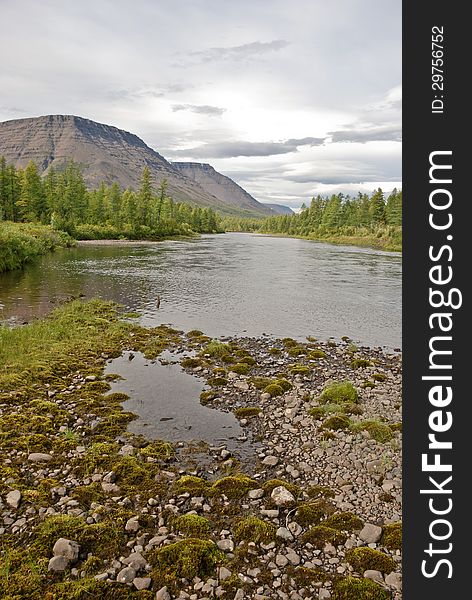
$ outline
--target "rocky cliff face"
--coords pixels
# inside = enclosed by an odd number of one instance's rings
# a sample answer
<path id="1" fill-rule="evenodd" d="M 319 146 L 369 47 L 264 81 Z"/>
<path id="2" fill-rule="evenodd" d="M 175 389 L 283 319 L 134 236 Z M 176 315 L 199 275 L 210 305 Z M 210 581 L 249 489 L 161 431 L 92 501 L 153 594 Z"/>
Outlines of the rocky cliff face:
<path id="1" fill-rule="evenodd" d="M 211 165 L 203 163 L 183 162 L 173 162 L 172 165 L 188 178 L 194 181 L 207 192 L 215 196 L 220 200 L 247 211 L 254 212 L 254 211 L 267 216 L 272 216 L 275 214 L 269 206 L 259 202 L 229 177 L 223 175 L 215 170 Z"/>
<path id="2" fill-rule="evenodd" d="M 86 182 L 90 187 L 95 187 L 103 181 L 109 184 L 116 182 L 122 187 L 136 189 L 139 185 L 143 168 L 146 164 L 152 172 L 153 181 L 157 184 L 163 179 L 167 179 L 169 192 L 176 201 L 183 201 L 204 206 L 210 206 L 226 214 L 241 214 L 237 201 L 227 201 L 226 195 L 216 196 L 208 189 L 202 187 L 197 178 L 187 176 L 183 170 L 170 163 L 157 152 L 150 148 L 137 136 L 112 126 L 102 124 L 76 116 L 62 115 L 51 115 L 42 117 L 13 120 L 0 123 L 0 156 L 5 156 L 7 162 L 19 167 L 25 167 L 32 159 L 44 173 L 52 166 L 60 169 L 69 159 L 81 164 Z M 230 182 L 253 201 L 252 211 L 263 212 L 265 208 L 235 184 Z M 226 179 L 214 171 L 220 178 Z"/>

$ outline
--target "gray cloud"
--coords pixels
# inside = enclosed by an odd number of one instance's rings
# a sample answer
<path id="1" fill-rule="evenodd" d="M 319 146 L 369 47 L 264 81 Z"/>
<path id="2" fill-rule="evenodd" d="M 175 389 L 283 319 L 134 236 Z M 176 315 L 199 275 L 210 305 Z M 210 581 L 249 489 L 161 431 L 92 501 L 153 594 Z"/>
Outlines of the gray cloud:
<path id="1" fill-rule="evenodd" d="M 179 104 L 172 105 L 173 112 L 182 111 L 189 111 L 198 114 L 203 114 L 211 116 L 221 116 L 227 110 L 224 108 L 207 105 L 180 104 Z"/>
<path id="2" fill-rule="evenodd" d="M 186 91 L 194 87 L 194 85 L 189 83 L 184 84 L 182 83 L 176 83 L 158 87 L 145 86 L 132 89 L 117 89 L 107 92 L 106 96 L 112 100 L 122 101 L 126 100 L 130 101 L 145 98 L 162 98 L 168 95 Z"/>
<path id="3" fill-rule="evenodd" d="M 206 63 L 216 61 L 232 60 L 234 61 L 245 60 L 249 58 L 280 50 L 288 46 L 290 42 L 280 39 L 267 42 L 257 41 L 236 46 L 220 47 L 212 47 L 202 51 L 191 52 L 189 56 L 194 58 L 197 62 Z"/>
<path id="4" fill-rule="evenodd" d="M 400 125 L 393 125 L 391 126 L 369 127 L 362 127 L 358 129 L 350 129 L 328 132 L 332 139 L 332 143 L 339 143 L 343 142 L 352 143 L 364 143 L 376 141 L 402 142 L 402 133 Z"/>
<path id="5" fill-rule="evenodd" d="M 306 137 L 298 139 L 291 139 L 279 142 L 257 142 L 239 141 L 227 142 L 207 143 L 195 148 L 184 150 L 180 150 L 174 153 L 179 156 L 187 156 L 195 158 L 220 158 L 243 157 L 258 157 L 285 154 L 297 151 L 298 147 L 303 146 L 319 146 L 324 143 L 325 138 Z"/>

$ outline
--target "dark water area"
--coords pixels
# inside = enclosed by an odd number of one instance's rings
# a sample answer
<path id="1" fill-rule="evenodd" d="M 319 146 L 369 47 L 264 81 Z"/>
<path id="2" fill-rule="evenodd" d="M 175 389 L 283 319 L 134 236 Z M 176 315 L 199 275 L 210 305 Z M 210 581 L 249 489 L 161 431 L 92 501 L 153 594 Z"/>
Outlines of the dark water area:
<path id="1" fill-rule="evenodd" d="M 233 413 L 216 410 L 200 404 L 199 397 L 204 387 L 204 380 L 186 373 L 177 362 L 178 356 L 165 352 L 157 360 L 151 361 L 145 359 L 141 353 L 132 353 L 126 352 L 121 357 L 114 359 L 107 364 L 106 372 L 118 374 L 123 378 L 112 383 L 112 392 L 124 392 L 131 397 L 123 403 L 124 410 L 135 414 L 139 417 L 128 425 L 128 431 L 145 436 L 150 439 L 161 439 L 171 441 L 205 441 L 216 446 L 224 445 L 231 450 L 241 452 L 245 433 Z"/>
<path id="2" fill-rule="evenodd" d="M 347 335 L 360 344 L 372 346 L 401 347 L 401 255 L 369 249 L 258 235 L 229 233 L 222 235 L 207 235 L 195 240 L 169 241 L 155 244 L 99 245 L 84 245 L 50 254 L 21 271 L 0 275 L 0 319 L 7 322 L 24 322 L 47 313 L 63 299 L 81 294 L 88 298 L 99 297 L 116 301 L 141 314 L 144 326 L 168 323 L 182 330 L 199 329 L 211 336 L 227 335 L 292 337 L 302 339 L 309 335 L 322 339 Z"/>

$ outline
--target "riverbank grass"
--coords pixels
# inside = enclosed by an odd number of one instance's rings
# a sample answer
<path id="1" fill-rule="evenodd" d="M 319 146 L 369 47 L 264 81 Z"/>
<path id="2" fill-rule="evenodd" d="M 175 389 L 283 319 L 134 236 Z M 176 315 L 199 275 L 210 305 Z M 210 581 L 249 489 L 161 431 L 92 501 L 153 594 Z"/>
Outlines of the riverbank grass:
<path id="1" fill-rule="evenodd" d="M 76 242 L 66 233 L 56 230 L 49 226 L 29 223 L 16 223 L 4 221 L 6 222 L 0 222 L 0 273 L 21 268 L 27 263 L 39 256 L 60 247 L 70 247 Z"/>

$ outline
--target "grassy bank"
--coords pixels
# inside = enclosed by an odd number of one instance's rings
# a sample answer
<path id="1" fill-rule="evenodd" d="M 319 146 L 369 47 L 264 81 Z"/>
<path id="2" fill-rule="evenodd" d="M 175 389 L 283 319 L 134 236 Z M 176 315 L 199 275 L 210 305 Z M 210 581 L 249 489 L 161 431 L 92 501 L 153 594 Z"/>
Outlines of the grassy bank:
<path id="1" fill-rule="evenodd" d="M 0 222 L 0 273 L 20 268 L 38 256 L 42 255 L 59 247 L 70 247 L 74 242 L 70 236 L 63 232 L 55 230 L 50 226 L 28 223 L 16 223 L 4 221 L 6 222 Z"/>

